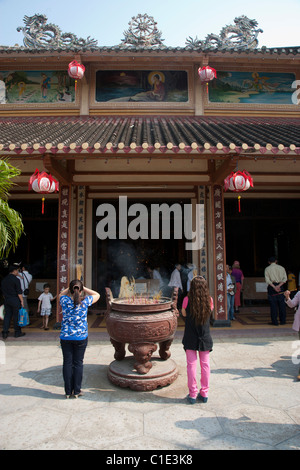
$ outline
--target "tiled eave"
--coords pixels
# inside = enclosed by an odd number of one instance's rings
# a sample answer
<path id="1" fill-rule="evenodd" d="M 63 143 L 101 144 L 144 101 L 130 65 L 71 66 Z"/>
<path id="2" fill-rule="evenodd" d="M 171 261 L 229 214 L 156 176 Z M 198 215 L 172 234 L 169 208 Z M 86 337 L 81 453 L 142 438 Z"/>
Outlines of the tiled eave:
<path id="1" fill-rule="evenodd" d="M 157 153 L 155 154 L 172 153 L 188 154 L 192 153 L 202 155 L 251 153 L 262 156 L 266 154 L 300 155 L 300 119 L 286 118 L 229 117 L 177 116 L 106 116 L 88 117 L 6 117 L 0 118 L 0 155 L 12 155 L 66 154 L 85 154 L 96 155 L 111 153 L 124 154 Z"/>
<path id="2" fill-rule="evenodd" d="M 177 54 L 181 55 L 216 55 L 233 54 L 250 56 L 251 57 L 263 56 L 264 58 L 276 56 L 287 56 L 300 57 L 300 46 L 268 48 L 264 46 L 254 49 L 240 49 L 236 47 L 193 47 L 189 46 L 185 47 L 178 47 L 158 46 L 150 47 L 126 45 L 117 45 L 115 46 L 95 46 L 81 47 L 75 46 L 66 48 L 53 46 L 45 48 L 29 48 L 22 46 L 0 46 L 0 56 L 31 56 L 53 54 L 59 54 L 67 56 L 75 54 L 86 55 L 100 55 L 112 54 L 123 55 L 130 54 L 147 56 L 160 54 L 167 55 L 173 55 Z"/>

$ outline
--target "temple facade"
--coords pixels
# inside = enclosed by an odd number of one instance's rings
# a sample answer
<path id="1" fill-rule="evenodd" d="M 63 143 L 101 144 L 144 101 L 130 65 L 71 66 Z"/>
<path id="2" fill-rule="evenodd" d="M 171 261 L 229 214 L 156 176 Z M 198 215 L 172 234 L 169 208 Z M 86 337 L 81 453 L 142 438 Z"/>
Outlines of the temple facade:
<path id="1" fill-rule="evenodd" d="M 59 27 L 48 23 L 44 14 L 24 18 L 24 27 L 18 28 L 25 38 L 23 46 L 0 46 L 0 155 L 22 171 L 10 195 L 10 204 L 22 214 L 25 230 L 16 255 L 34 268 L 37 281 L 52 280 L 58 293 L 76 276 L 103 294 L 107 286 L 117 293 L 121 276 L 142 278 L 149 267 L 159 267 L 167 280 L 176 263 L 195 265 L 199 274 L 207 277 L 214 302 L 214 326 L 230 326 L 227 312 L 226 265 L 239 260 L 247 278 L 257 280 L 252 299 L 260 299 L 263 270 L 270 255 L 275 254 L 287 269 L 300 270 L 299 232 L 300 162 L 300 47 L 270 48 L 258 47 L 259 29 L 256 21 L 243 16 L 236 18 L 232 24 L 202 40 L 187 38 L 185 47 L 167 47 L 153 18 L 147 15 L 138 15 L 132 18 L 120 44 L 113 47 L 99 46 L 94 39 L 78 39 L 74 34 L 62 33 Z M 59 192 L 41 195 L 28 187 L 28 182 L 36 170 L 50 174 L 59 182 Z M 238 171 L 245 171 L 253 179 L 253 187 L 240 193 L 224 189 L 224 179 Z M 81 78 L 74 79 L 67 73 L 73 61 L 85 68 Z M 202 70 L 213 74 L 203 80 Z"/>

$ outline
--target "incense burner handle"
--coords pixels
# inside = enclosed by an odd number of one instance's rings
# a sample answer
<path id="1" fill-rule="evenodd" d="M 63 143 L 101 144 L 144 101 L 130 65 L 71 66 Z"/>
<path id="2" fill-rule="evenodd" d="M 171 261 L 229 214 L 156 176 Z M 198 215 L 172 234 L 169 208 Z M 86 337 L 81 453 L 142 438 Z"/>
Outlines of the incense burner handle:
<path id="1" fill-rule="evenodd" d="M 105 289 L 106 293 L 106 307 L 107 307 L 105 312 L 105 316 L 109 315 L 112 309 L 111 305 L 112 303 L 113 297 L 111 289 L 106 287 Z"/>
<path id="2" fill-rule="evenodd" d="M 178 289 L 176 286 L 174 289 L 173 287 L 172 298 L 172 308 L 174 312 L 177 316 L 179 316 L 179 312 L 177 307 L 178 295 Z"/>

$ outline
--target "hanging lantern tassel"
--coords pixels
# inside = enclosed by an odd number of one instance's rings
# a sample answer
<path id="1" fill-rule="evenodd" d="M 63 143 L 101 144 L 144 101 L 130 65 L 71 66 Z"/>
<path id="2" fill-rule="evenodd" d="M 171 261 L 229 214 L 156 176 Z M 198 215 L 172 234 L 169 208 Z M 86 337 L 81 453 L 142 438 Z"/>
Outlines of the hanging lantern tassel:
<path id="1" fill-rule="evenodd" d="M 43 197 L 42 200 L 42 214 L 44 214 L 44 207 L 45 197 Z"/>
<path id="2" fill-rule="evenodd" d="M 241 212 L 241 202 L 240 199 L 241 201 L 241 197 L 239 194 L 238 199 L 238 211 Z"/>

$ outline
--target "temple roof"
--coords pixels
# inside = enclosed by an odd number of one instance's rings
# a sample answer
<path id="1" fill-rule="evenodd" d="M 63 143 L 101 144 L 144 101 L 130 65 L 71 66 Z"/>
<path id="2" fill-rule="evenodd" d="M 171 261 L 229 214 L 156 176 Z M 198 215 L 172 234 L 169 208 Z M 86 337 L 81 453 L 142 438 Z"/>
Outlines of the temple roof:
<path id="1" fill-rule="evenodd" d="M 111 153 L 158 153 L 171 152 L 207 154 L 237 152 L 252 152 L 258 154 L 272 153 L 291 154 L 300 154 L 300 119 L 293 118 L 241 117 L 177 116 L 83 116 L 79 117 L 0 117 L 0 154 L 22 155 L 38 153 L 69 154 L 88 153 L 92 154 Z"/>
<path id="2" fill-rule="evenodd" d="M 175 47 L 168 46 L 152 48 L 142 46 L 122 45 L 114 46 L 75 46 L 67 48 L 56 46 L 50 46 L 46 48 L 30 48 L 22 46 L 0 46 L 0 55 L 20 55 L 25 54 L 26 56 L 31 55 L 43 55 L 46 53 L 72 54 L 76 53 L 81 54 L 94 54 L 113 53 L 124 54 L 129 52 L 135 54 L 149 54 L 153 55 L 162 54 L 187 54 L 192 56 L 194 53 L 215 55 L 234 54 L 242 55 L 243 54 L 254 56 L 263 56 L 267 55 L 274 56 L 294 56 L 300 53 L 300 46 L 280 47 L 269 48 L 265 46 L 255 49 L 249 49 L 243 50 L 236 47 L 225 46 L 215 47 L 197 46 Z"/>

